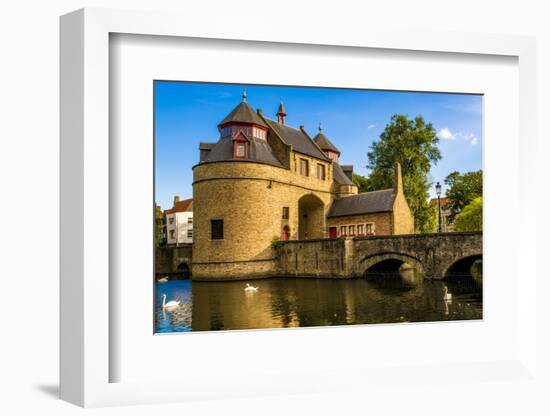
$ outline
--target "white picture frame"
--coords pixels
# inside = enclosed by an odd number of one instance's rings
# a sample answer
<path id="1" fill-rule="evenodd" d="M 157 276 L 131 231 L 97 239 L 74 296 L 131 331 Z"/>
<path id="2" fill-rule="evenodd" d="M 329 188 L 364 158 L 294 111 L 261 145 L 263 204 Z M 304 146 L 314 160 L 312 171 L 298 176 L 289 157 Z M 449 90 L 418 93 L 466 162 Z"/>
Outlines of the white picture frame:
<path id="1" fill-rule="evenodd" d="M 528 207 L 534 204 L 535 184 L 529 179 L 535 175 L 536 108 L 535 43 L 533 38 L 516 36 L 458 33 L 432 33 L 416 31 L 343 30 L 336 34 L 312 27 L 306 31 L 291 28 L 281 31 L 278 24 L 267 21 L 247 27 L 247 36 L 235 32 L 227 26 L 206 26 L 188 16 L 175 14 L 94 9 L 82 9 L 61 18 L 61 349 L 61 398 L 82 407 L 181 401 L 196 399 L 331 391 L 363 386 L 370 388 L 379 382 L 386 383 L 397 377 L 405 383 L 433 382 L 441 371 L 451 372 L 456 379 L 475 382 L 485 379 L 527 380 L 536 377 L 536 276 L 535 263 L 536 219 Z M 479 361 L 458 365 L 452 361 L 401 369 L 370 367 L 367 373 L 360 368 L 322 369 L 309 373 L 270 373 L 260 380 L 236 380 L 232 374 L 220 374 L 217 381 L 185 378 L 163 386 L 153 382 L 110 382 L 110 365 L 119 358 L 110 349 L 110 268 L 109 235 L 110 217 L 109 196 L 111 162 L 109 155 L 109 36 L 114 33 L 125 34 L 272 42 L 285 44 L 321 45 L 392 50 L 427 51 L 437 53 L 499 55 L 517 57 L 519 67 L 519 137 L 521 142 L 519 158 L 520 170 L 517 213 L 521 215 L 516 254 L 524 266 L 522 285 L 517 291 L 518 353 L 503 361 Z M 300 338 L 320 336 L 311 331 L 301 333 Z M 484 372 L 484 377 L 472 379 L 470 374 Z M 329 377 L 318 377 L 328 371 Z"/>

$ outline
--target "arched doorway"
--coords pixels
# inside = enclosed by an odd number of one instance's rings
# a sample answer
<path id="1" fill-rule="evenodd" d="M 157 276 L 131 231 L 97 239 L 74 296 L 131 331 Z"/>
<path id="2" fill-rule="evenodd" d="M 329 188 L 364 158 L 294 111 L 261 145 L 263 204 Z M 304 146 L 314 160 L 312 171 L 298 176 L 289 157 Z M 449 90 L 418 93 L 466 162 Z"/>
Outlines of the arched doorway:
<path id="1" fill-rule="evenodd" d="M 281 240 L 284 241 L 288 241 L 290 238 L 290 227 L 287 225 L 285 225 L 282 229 L 281 236 Z"/>
<path id="2" fill-rule="evenodd" d="M 190 277 L 190 269 L 187 263 L 183 262 L 182 264 L 181 262 L 177 268 L 177 273 L 178 273 L 180 278 L 186 279 Z"/>
<path id="3" fill-rule="evenodd" d="M 325 227 L 324 205 L 321 199 L 311 193 L 300 198 L 298 204 L 299 206 L 298 235 L 299 240 L 323 238 L 323 231 Z"/>

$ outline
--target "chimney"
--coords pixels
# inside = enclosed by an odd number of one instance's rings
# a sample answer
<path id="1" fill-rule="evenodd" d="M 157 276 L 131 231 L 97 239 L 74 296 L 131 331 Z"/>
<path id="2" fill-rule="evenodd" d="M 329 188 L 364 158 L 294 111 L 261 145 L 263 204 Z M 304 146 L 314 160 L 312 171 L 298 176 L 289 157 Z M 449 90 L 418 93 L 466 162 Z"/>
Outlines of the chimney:
<path id="1" fill-rule="evenodd" d="M 403 185 L 402 176 L 401 166 L 399 162 L 395 162 L 395 170 L 394 175 L 395 173 L 395 178 L 394 189 L 396 194 L 402 193 L 400 194 L 404 193 L 403 189 Z"/>
<path id="2" fill-rule="evenodd" d="M 180 201 L 180 197 L 177 195 L 175 195 L 174 198 L 174 206 Z"/>

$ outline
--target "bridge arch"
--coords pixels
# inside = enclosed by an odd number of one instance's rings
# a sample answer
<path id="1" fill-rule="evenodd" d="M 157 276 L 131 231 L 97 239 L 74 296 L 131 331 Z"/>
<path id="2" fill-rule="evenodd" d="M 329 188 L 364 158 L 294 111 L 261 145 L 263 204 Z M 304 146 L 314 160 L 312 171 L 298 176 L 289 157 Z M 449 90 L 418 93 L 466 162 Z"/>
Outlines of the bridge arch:
<path id="1" fill-rule="evenodd" d="M 478 260 L 482 260 L 482 253 L 478 253 L 465 256 L 459 258 L 454 260 L 445 270 L 443 274 L 443 278 L 447 278 L 455 276 L 471 276 L 471 269 L 474 263 Z"/>
<path id="2" fill-rule="evenodd" d="M 369 270 L 373 271 L 398 272 L 400 267 L 405 263 L 406 263 L 421 273 L 425 272 L 422 262 L 416 257 L 408 254 L 397 252 L 390 252 L 388 251 L 374 254 L 363 258 L 360 263 L 360 267 L 364 277 L 368 274 Z"/>
<path id="3" fill-rule="evenodd" d="M 191 274 L 191 271 L 189 266 L 187 262 L 182 262 L 178 265 L 177 270 L 178 274 L 180 274 L 182 278 L 189 278 Z"/>

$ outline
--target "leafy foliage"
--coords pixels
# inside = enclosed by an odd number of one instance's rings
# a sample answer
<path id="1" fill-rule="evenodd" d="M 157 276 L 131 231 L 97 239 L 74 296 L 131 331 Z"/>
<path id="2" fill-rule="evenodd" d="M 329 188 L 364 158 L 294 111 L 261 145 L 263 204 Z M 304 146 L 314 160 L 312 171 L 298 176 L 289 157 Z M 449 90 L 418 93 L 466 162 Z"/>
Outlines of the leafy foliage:
<path id="1" fill-rule="evenodd" d="M 394 178 L 394 162 L 401 162 L 404 189 L 407 201 L 415 219 L 415 227 L 418 232 L 434 232 L 437 219 L 434 213 L 434 209 L 428 205 L 428 192 L 431 184 L 427 179 L 431 166 L 441 159 L 441 154 L 437 145 L 439 141 L 437 134 L 431 123 L 426 123 L 422 117 L 418 116 L 412 120 L 405 115 L 393 115 L 378 141 L 374 142 L 368 155 L 368 168 L 372 170 L 368 182 L 371 189 L 382 189 L 392 187 Z"/>
<path id="2" fill-rule="evenodd" d="M 475 199 L 482 196 L 483 190 L 483 177 L 482 170 L 477 170 L 479 171 L 468 172 L 464 174 L 455 171 L 449 174 L 445 179 L 445 183 L 448 187 L 446 194 L 448 199 L 447 204 L 450 210 L 449 220 L 453 221 L 458 214 L 469 204 Z"/>
<path id="3" fill-rule="evenodd" d="M 456 216 L 455 221 L 455 229 L 458 231 L 478 231 L 482 230 L 482 209 L 483 211 L 482 197 L 477 197 L 469 204 Z"/>
<path id="4" fill-rule="evenodd" d="M 374 190 L 371 185 L 368 177 L 353 173 L 352 179 L 354 183 L 357 187 L 359 193 L 369 192 Z"/>
<path id="5" fill-rule="evenodd" d="M 155 242 L 157 247 L 164 244 L 163 237 L 163 226 L 162 221 L 163 217 L 163 213 L 161 209 L 158 205 L 155 205 Z"/>
<path id="6" fill-rule="evenodd" d="M 277 249 L 281 247 L 283 242 L 281 240 L 279 236 L 274 236 L 271 241 L 271 246 L 273 249 Z"/>

